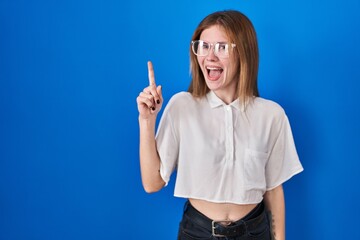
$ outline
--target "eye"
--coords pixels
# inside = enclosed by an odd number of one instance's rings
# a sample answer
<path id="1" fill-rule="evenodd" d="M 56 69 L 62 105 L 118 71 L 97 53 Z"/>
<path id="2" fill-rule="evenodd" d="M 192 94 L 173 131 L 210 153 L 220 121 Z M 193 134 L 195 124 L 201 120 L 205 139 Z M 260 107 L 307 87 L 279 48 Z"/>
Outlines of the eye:
<path id="1" fill-rule="evenodd" d="M 206 42 L 201 42 L 203 43 L 199 46 L 203 49 L 206 50 L 210 48 L 209 44 Z"/>
<path id="2" fill-rule="evenodd" d="M 218 50 L 224 52 L 226 52 L 228 48 L 228 44 L 224 43 L 219 43 L 219 45 Z"/>

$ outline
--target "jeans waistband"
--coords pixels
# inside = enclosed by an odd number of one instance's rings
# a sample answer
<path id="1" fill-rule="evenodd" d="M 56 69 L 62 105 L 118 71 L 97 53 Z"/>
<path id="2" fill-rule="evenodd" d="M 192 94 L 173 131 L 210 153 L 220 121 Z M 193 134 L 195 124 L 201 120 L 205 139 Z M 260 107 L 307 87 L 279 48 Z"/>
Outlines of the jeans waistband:
<path id="1" fill-rule="evenodd" d="M 250 231 L 258 227 L 258 225 L 264 222 L 264 218 L 266 218 L 265 208 L 263 202 L 260 203 L 251 211 L 243 218 L 228 225 L 222 225 L 220 222 L 214 221 L 203 214 L 197 210 L 188 202 L 186 203 L 184 215 L 190 219 L 194 223 L 212 232 L 214 236 L 224 236 L 228 237 L 239 236 L 245 235 L 246 231 Z"/>

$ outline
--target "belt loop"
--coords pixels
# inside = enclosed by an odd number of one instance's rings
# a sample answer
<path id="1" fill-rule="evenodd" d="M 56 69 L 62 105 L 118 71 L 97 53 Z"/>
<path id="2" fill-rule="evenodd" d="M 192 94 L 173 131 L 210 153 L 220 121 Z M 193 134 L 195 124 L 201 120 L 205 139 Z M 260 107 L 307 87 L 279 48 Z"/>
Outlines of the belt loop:
<path id="1" fill-rule="evenodd" d="M 187 200 L 184 205 L 183 210 L 184 214 L 186 212 L 189 207 L 189 203 L 190 205 L 189 200 Z"/>

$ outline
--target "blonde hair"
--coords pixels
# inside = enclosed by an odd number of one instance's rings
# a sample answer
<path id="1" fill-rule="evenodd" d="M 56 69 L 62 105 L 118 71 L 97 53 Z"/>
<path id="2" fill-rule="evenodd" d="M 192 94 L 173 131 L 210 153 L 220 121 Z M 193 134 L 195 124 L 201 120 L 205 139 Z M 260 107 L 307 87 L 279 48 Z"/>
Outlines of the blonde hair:
<path id="1" fill-rule="evenodd" d="M 250 20 L 243 14 L 237 11 L 231 10 L 226 10 L 213 13 L 209 15 L 202 20 L 193 34 L 192 41 L 199 40 L 201 33 L 212 26 L 217 25 L 223 28 L 228 38 L 228 41 L 237 45 L 230 54 L 235 54 L 231 57 L 237 61 L 237 74 L 238 78 L 237 89 L 238 97 L 243 105 L 254 96 L 259 96 L 257 82 L 259 59 L 257 39 L 255 30 Z M 204 97 L 209 91 L 195 54 L 192 51 L 190 46 L 190 67 L 192 78 L 188 91 L 195 97 Z"/>

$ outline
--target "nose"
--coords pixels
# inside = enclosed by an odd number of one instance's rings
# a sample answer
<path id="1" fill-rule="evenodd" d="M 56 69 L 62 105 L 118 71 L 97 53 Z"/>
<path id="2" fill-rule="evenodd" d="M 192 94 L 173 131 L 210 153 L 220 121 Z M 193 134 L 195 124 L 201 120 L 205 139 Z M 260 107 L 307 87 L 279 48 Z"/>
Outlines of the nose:
<path id="1" fill-rule="evenodd" d="M 212 45 L 206 58 L 208 61 L 214 61 L 218 60 L 218 58 L 215 54 L 215 47 L 216 46 Z"/>

